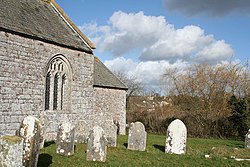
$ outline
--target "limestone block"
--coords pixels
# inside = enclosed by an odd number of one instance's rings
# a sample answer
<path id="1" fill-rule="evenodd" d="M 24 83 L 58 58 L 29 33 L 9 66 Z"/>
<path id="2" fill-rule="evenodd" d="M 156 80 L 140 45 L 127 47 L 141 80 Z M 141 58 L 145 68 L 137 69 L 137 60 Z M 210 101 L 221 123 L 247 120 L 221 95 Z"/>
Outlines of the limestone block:
<path id="1" fill-rule="evenodd" d="M 146 147 L 146 143 L 147 131 L 146 133 L 144 125 L 140 122 L 134 122 L 136 123 L 132 123 L 129 129 L 128 142 L 128 149 L 131 150 L 145 151 Z"/>
<path id="2" fill-rule="evenodd" d="M 22 160 L 23 144 L 23 140 L 21 137 L 15 136 L 1 136 L 0 139 L 0 166 L 3 167 L 23 167 Z"/>
<path id="3" fill-rule="evenodd" d="M 21 123 L 19 133 L 20 136 L 23 137 L 24 141 L 23 148 L 23 165 L 26 167 L 36 167 L 37 165 L 40 147 L 41 137 L 41 128 L 42 128 L 39 120 L 36 118 L 32 116 L 27 116 L 29 117 L 25 117 Z"/>
<path id="4" fill-rule="evenodd" d="M 168 127 L 166 136 L 166 140 L 165 153 L 174 154 L 184 154 L 186 153 L 186 149 L 187 133 L 187 129 L 185 125 L 181 120 L 177 119 L 170 123 L 170 124 Z"/>
<path id="5" fill-rule="evenodd" d="M 87 143 L 87 139 L 89 134 L 90 129 L 88 124 L 83 120 L 81 121 L 80 121 L 76 124 L 75 131 L 75 142 L 80 143 Z"/>
<path id="6" fill-rule="evenodd" d="M 108 142 L 107 145 L 109 147 L 116 147 L 117 133 L 117 126 L 112 122 L 110 121 L 106 121 L 108 122 L 104 122 L 101 126 L 103 129 Z"/>
<path id="7" fill-rule="evenodd" d="M 73 155 L 74 153 L 74 136 L 75 130 L 74 125 L 73 127 L 71 123 L 63 123 L 59 125 L 57 134 L 56 149 L 56 153 L 61 155 L 68 156 Z"/>
<path id="8" fill-rule="evenodd" d="M 106 161 L 107 147 L 107 140 L 104 134 L 104 130 L 99 126 L 94 126 L 92 130 L 90 132 L 87 142 L 87 161 L 97 161 L 104 162 Z"/>
<path id="9" fill-rule="evenodd" d="M 246 148 L 250 149 L 250 129 L 249 129 L 247 134 L 245 136 L 245 148 Z"/>

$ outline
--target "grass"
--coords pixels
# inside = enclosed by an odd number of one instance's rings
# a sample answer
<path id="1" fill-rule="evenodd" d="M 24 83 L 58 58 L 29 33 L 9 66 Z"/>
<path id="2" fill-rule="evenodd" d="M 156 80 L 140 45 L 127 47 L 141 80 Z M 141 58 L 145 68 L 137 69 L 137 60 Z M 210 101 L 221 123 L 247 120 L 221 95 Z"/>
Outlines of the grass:
<path id="1" fill-rule="evenodd" d="M 127 136 L 118 136 L 117 144 L 117 148 L 108 148 L 107 159 L 105 163 L 97 162 L 92 162 L 86 161 L 86 144 L 77 144 L 74 155 L 68 157 L 60 156 L 55 153 L 56 147 L 53 142 L 45 143 L 45 147 L 40 152 L 38 167 L 81 167 L 85 166 L 90 167 L 94 166 L 123 167 L 134 167 L 139 166 L 148 167 L 146 166 L 154 167 L 175 166 L 179 167 L 184 166 L 184 167 L 209 166 L 235 167 L 246 166 L 250 166 L 250 161 L 241 161 L 239 162 L 229 157 L 234 156 L 237 158 L 250 158 L 250 149 L 244 149 L 244 142 L 240 141 L 226 140 L 210 139 L 206 139 L 188 138 L 187 145 L 187 153 L 184 155 L 172 155 L 164 153 L 165 147 L 165 136 L 159 135 L 148 134 L 147 139 L 147 146 L 146 151 L 142 152 L 136 151 L 131 151 L 126 149 L 127 141 Z M 210 158 L 205 158 L 206 153 L 210 155 Z"/>

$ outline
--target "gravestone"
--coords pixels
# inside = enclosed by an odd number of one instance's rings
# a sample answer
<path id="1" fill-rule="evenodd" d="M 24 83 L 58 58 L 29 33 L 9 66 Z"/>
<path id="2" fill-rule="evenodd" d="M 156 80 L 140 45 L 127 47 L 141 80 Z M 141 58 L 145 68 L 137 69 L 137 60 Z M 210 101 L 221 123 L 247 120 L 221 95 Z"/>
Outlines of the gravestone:
<path id="1" fill-rule="evenodd" d="M 88 137 L 87 144 L 87 161 L 97 161 L 104 162 L 106 161 L 107 147 L 107 140 L 104 134 L 104 130 L 99 126 L 94 126 L 90 133 Z"/>
<path id="2" fill-rule="evenodd" d="M 23 137 L 23 165 L 26 167 L 36 167 L 37 165 L 40 147 L 41 137 L 41 128 L 42 128 L 39 120 L 36 118 L 32 116 L 26 116 L 21 123 L 19 132 L 19 136 Z"/>
<path id="3" fill-rule="evenodd" d="M 145 151 L 146 147 L 146 141 L 147 131 L 146 133 L 144 125 L 140 122 L 134 122 L 136 123 L 132 123 L 129 129 L 128 140 L 128 149 L 131 150 Z"/>
<path id="4" fill-rule="evenodd" d="M 46 131 L 48 127 L 49 123 L 48 117 L 46 116 L 46 112 L 44 111 L 42 111 L 39 117 L 40 122 L 42 127 L 42 133 L 41 131 L 42 136 L 42 140 L 40 144 L 40 148 L 41 150 L 44 146 L 44 144 L 46 137 Z"/>
<path id="5" fill-rule="evenodd" d="M 69 156 L 74 154 L 74 130 L 75 130 L 71 123 L 63 123 L 59 125 L 57 134 L 56 147 L 56 153 L 60 155 Z"/>
<path id="6" fill-rule="evenodd" d="M 185 154 L 186 150 L 187 131 L 185 124 L 181 121 L 182 120 L 177 119 L 170 123 L 170 124 L 168 127 L 166 136 L 166 140 L 165 153 L 174 154 Z"/>
<path id="7" fill-rule="evenodd" d="M 22 161 L 23 145 L 23 138 L 16 136 L 1 136 L 0 139 L 0 166 L 3 167 L 22 167 L 23 165 Z"/>
<path id="8" fill-rule="evenodd" d="M 110 121 L 108 122 L 109 121 L 105 122 L 100 126 L 103 128 L 105 135 L 106 138 L 108 143 L 107 144 L 108 147 L 116 147 L 117 133 L 117 126 L 112 122 Z"/>
<path id="9" fill-rule="evenodd" d="M 82 121 L 84 120 L 80 121 L 76 124 L 75 131 L 75 142 L 80 143 L 87 143 L 87 139 L 89 134 L 90 129 L 88 124 L 84 121 Z"/>
<path id="10" fill-rule="evenodd" d="M 247 134 L 245 136 L 245 148 L 249 148 L 250 150 L 250 129 L 249 129 Z"/>

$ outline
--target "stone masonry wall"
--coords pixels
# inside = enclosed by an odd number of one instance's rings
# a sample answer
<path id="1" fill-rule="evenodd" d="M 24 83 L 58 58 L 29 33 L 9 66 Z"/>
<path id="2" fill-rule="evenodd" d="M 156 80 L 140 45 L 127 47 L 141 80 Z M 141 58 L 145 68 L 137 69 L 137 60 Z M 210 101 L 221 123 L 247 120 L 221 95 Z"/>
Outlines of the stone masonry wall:
<path id="1" fill-rule="evenodd" d="M 119 134 L 121 134 L 125 135 L 126 133 L 126 90 L 112 89 L 95 87 L 94 90 L 95 101 L 94 104 L 94 110 L 93 119 L 96 125 L 101 125 L 103 122 L 108 121 L 112 121 L 112 122 L 116 120 L 119 122 L 120 127 Z"/>
<path id="2" fill-rule="evenodd" d="M 74 120 L 90 120 L 93 107 L 93 65 L 94 59 L 93 55 L 82 52 L 61 47 L 36 40 L 26 38 L 16 35 L 1 31 L 0 34 L 0 132 L 6 135 L 13 135 L 24 117 L 31 115 L 38 117 L 38 116 L 45 108 L 44 100 L 45 98 L 45 74 L 47 64 L 52 57 L 61 53 L 69 62 L 72 69 L 72 77 L 71 94 L 72 98 L 71 103 L 71 109 L 68 111 L 47 111 L 46 115 L 48 116 L 50 122 L 49 127 L 48 134 L 53 134 L 52 136 L 54 137 L 59 122 L 66 119 L 70 122 L 75 123 L 77 122 Z"/>

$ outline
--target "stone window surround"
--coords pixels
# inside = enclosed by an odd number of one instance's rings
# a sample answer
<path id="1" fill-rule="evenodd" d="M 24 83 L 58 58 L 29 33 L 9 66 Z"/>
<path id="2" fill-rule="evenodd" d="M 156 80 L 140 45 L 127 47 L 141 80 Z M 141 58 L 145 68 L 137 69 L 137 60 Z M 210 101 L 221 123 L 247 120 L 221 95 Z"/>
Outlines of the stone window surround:
<path id="1" fill-rule="evenodd" d="M 45 81 L 44 105 L 44 110 L 55 111 L 65 111 L 69 112 L 71 108 L 71 96 L 72 74 L 72 69 L 70 64 L 68 60 L 65 56 L 61 54 L 57 54 L 50 59 L 47 64 L 44 75 Z"/>

